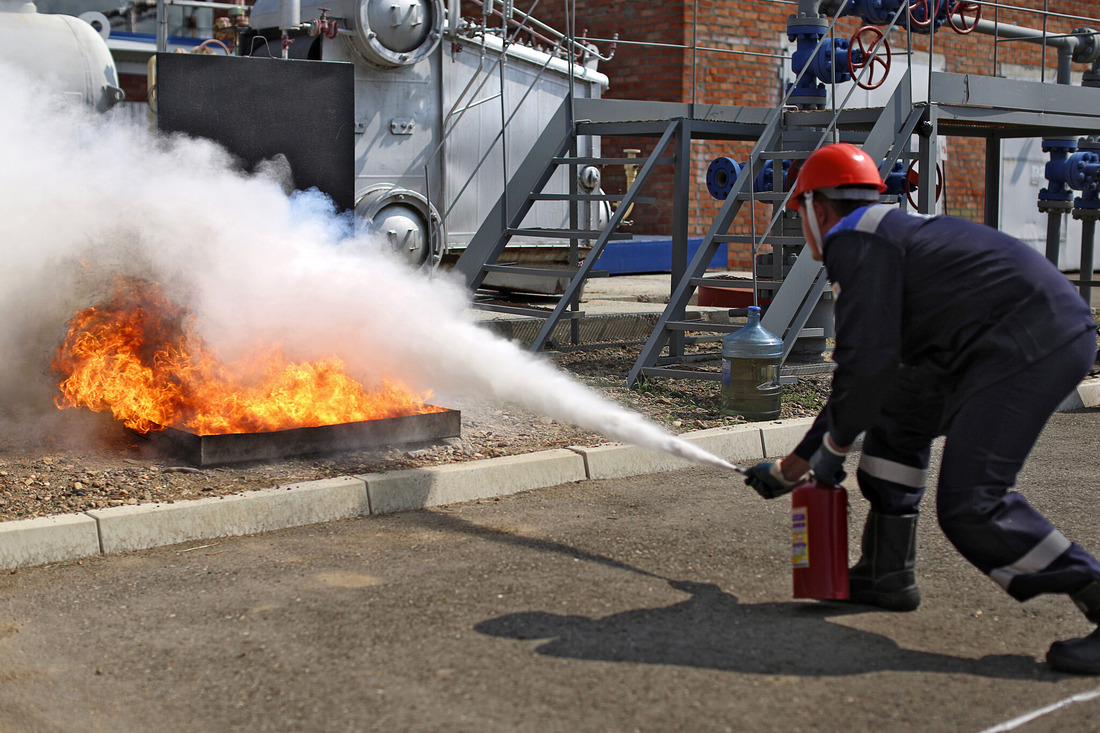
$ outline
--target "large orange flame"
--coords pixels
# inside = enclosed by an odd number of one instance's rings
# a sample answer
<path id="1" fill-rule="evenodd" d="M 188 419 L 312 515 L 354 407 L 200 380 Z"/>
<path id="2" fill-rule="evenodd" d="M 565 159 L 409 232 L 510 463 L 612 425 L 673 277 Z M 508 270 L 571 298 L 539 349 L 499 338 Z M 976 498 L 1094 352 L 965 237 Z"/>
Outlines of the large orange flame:
<path id="1" fill-rule="evenodd" d="M 80 406 L 111 413 L 129 427 L 142 433 L 172 427 L 203 435 L 269 431 L 362 421 L 441 411 L 424 402 L 431 394 L 416 395 L 392 380 L 383 378 L 379 388 L 370 391 L 344 373 L 342 362 L 336 358 L 310 363 L 291 363 L 284 359 L 277 347 L 258 349 L 247 360 L 232 364 L 220 362 L 193 332 L 194 320 L 185 309 L 171 302 L 158 284 L 128 279 L 119 283 L 111 300 L 76 313 L 69 321 L 67 335 L 55 355 L 51 368 L 61 379 L 55 402 L 60 409 Z"/>

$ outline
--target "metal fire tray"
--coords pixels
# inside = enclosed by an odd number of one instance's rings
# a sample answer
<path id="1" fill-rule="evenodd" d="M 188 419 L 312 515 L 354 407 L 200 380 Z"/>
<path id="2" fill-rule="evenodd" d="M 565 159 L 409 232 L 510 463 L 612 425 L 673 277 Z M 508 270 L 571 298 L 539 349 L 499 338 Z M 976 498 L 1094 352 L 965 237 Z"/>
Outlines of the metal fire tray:
<path id="1" fill-rule="evenodd" d="M 383 446 L 435 440 L 460 436 L 460 411 L 447 409 L 439 412 L 332 425 L 266 432 L 208 435 L 200 435 L 174 428 L 146 435 L 160 450 L 199 466 L 270 460 L 296 456 L 378 448 Z"/>

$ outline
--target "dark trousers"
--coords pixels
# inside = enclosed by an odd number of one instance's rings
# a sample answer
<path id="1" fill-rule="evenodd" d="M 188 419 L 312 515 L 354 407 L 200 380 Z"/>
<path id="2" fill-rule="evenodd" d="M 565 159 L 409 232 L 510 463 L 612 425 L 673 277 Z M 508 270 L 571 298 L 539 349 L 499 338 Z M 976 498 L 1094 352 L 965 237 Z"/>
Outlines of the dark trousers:
<path id="1" fill-rule="evenodd" d="M 1020 469 L 1052 412 L 1090 370 L 1096 355 L 1096 335 L 1090 331 L 1008 378 L 976 373 L 963 378 L 977 385 L 983 378 L 989 386 L 965 389 L 965 384 L 943 384 L 917 368 L 903 370 L 887 397 L 881 417 L 866 434 L 857 478 L 862 492 L 876 512 L 894 515 L 916 513 L 923 493 L 931 443 L 939 434 L 946 437 L 937 493 L 937 513 L 941 528 L 962 555 L 1021 601 L 1041 593 L 1073 593 L 1100 577 L 1100 563 L 1082 548 L 1067 539 L 1013 489 Z M 968 396 L 958 402 L 960 390 Z"/>

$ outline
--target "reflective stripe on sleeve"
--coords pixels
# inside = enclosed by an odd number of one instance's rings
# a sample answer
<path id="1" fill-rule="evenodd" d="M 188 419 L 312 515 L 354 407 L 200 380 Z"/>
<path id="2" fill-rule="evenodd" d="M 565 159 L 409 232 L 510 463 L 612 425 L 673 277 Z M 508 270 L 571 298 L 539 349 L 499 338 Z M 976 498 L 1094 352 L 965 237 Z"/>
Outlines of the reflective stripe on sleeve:
<path id="1" fill-rule="evenodd" d="M 992 570 L 989 574 L 990 578 L 1006 589 L 1013 578 L 1019 575 L 1031 574 L 1044 570 L 1071 546 L 1071 542 L 1059 531 L 1054 530 L 1028 552 L 1012 564 Z"/>
<path id="2" fill-rule="evenodd" d="M 862 453 L 858 469 L 872 477 L 913 488 L 923 488 L 926 480 L 926 470 L 864 453 Z"/>
<path id="3" fill-rule="evenodd" d="M 890 207 L 882 205 L 866 207 L 865 213 L 860 218 L 854 229 L 861 232 L 872 233 L 876 231 L 885 215 L 892 210 Z"/>

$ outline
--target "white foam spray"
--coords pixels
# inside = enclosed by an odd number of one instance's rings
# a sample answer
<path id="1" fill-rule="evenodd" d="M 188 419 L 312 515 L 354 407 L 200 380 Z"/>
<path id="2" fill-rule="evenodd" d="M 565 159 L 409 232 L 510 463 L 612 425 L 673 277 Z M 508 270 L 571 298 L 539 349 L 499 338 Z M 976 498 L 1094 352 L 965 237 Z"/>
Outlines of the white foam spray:
<path id="1" fill-rule="evenodd" d="M 75 311 L 105 298 L 118 275 L 155 279 L 196 314 L 199 333 L 227 360 L 259 343 L 281 343 L 288 359 L 307 360 L 340 356 L 351 375 L 371 387 L 383 375 L 396 375 L 411 388 L 472 399 L 514 402 L 536 412 L 598 432 L 614 440 L 671 453 L 691 461 L 730 468 L 730 464 L 585 388 L 551 364 L 482 328 L 469 316 L 467 290 L 449 276 L 426 277 L 351 230 L 349 219 L 335 216 L 330 201 L 318 194 L 300 193 L 287 197 L 276 178 L 239 174 L 226 152 L 210 142 L 183 138 L 157 139 L 137 124 L 101 117 L 67 101 L 46 96 L 16 69 L 0 66 L 0 91 L 6 103 L 0 122 L 0 226 L 6 251 L 0 284 L 0 405 L 53 411 L 54 380 L 45 372 L 65 322 Z"/>

